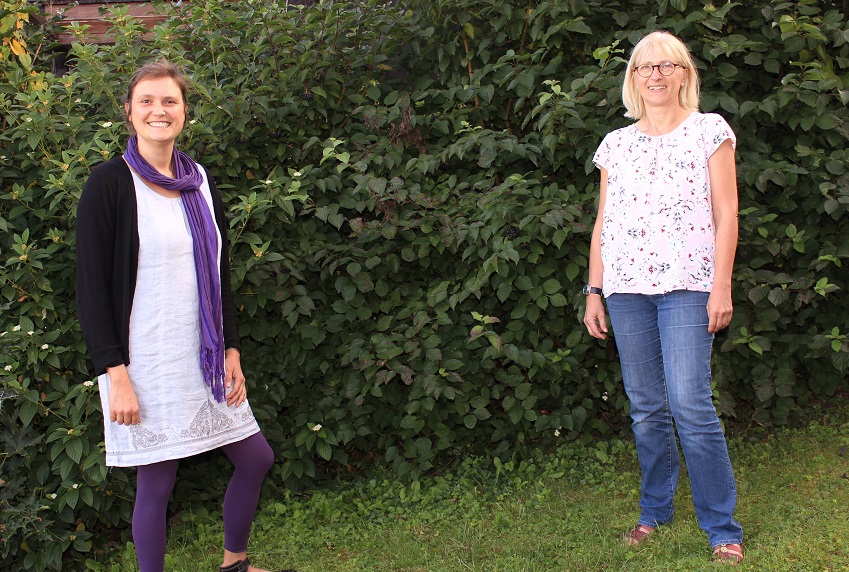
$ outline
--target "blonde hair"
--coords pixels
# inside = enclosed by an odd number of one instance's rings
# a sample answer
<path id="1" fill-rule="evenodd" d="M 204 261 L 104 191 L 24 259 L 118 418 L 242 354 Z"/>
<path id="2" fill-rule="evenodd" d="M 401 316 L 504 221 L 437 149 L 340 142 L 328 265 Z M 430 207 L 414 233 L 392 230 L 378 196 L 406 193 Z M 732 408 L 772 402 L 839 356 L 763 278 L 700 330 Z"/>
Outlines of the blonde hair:
<path id="1" fill-rule="evenodd" d="M 684 84 L 679 93 L 679 102 L 682 108 L 690 112 L 698 111 L 700 86 L 699 78 L 695 63 L 687 47 L 679 38 L 664 30 L 660 30 L 651 33 L 642 38 L 633 49 L 627 67 L 624 79 L 622 93 L 623 102 L 627 110 L 624 116 L 638 120 L 644 117 L 646 111 L 644 102 L 635 85 L 635 74 L 634 67 L 646 52 L 655 49 L 661 53 L 673 63 L 677 63 L 686 69 Z"/>

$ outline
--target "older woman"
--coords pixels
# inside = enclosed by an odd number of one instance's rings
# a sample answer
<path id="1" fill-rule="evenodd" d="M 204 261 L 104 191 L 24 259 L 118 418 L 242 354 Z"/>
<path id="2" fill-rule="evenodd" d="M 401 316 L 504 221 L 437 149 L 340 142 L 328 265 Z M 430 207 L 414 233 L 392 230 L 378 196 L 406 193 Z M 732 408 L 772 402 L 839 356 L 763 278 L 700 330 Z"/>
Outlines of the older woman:
<path id="1" fill-rule="evenodd" d="M 132 134 L 124 154 L 94 168 L 83 190 L 77 212 L 77 305 L 82 332 L 97 374 L 104 416 L 107 466 L 137 466 L 137 487 L 132 529 L 140 572 L 164 571 L 167 503 L 176 479 L 178 459 L 220 447 L 236 467 L 224 498 L 224 551 L 222 572 L 262 572 L 250 565 L 245 552 L 262 482 L 275 457 L 261 432 L 247 402 L 229 273 L 227 227 L 222 201 L 206 171 L 174 146 L 187 118 L 187 79 L 179 69 L 164 60 L 142 66 L 131 78 L 125 101 L 126 120 Z"/>
<path id="2" fill-rule="evenodd" d="M 713 547 L 713 560 L 736 564 L 743 560 L 742 528 L 734 518 L 736 486 L 724 436 L 712 399 L 710 363 L 714 334 L 728 325 L 732 315 L 731 278 L 737 239 L 737 195 L 734 152 L 736 137 L 722 116 L 698 113 L 699 79 L 692 57 L 681 39 L 660 30 L 644 37 L 634 48 L 624 77 L 623 98 L 627 114 L 635 123 L 607 134 L 593 158 L 601 173 L 600 200 L 592 238 L 584 323 L 592 336 L 603 340 L 608 332 L 601 292 L 605 297 L 619 354 L 642 474 L 641 513 L 636 527 L 625 536 L 628 544 L 640 544 L 673 518 L 673 499 L 680 473 L 676 430 L 687 465 L 697 519 Z"/>

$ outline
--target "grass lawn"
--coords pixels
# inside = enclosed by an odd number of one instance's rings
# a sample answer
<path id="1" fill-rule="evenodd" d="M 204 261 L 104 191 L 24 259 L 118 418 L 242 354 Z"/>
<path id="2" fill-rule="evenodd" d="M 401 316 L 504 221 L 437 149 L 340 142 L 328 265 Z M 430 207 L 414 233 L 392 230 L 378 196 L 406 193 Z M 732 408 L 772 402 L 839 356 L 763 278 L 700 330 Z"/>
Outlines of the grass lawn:
<path id="1" fill-rule="evenodd" d="M 323 487 L 306 496 L 264 498 L 254 526 L 250 550 L 253 563 L 273 570 L 293 566 L 300 572 L 384 571 L 413 572 L 674 571 L 717 570 L 709 561 L 710 546 L 696 522 L 685 472 L 677 495 L 675 522 L 661 529 L 644 546 L 629 549 L 619 539 L 638 517 L 639 472 L 632 443 L 611 442 L 580 447 L 574 443 L 496 468 L 491 461 L 469 460 L 443 476 L 430 477 L 414 485 L 395 482 L 389 474 L 334 484 L 335 488 Z M 803 429 L 755 431 L 732 437 L 729 444 L 738 483 L 738 519 L 744 527 L 746 558 L 739 570 L 778 571 L 849 571 L 849 406 L 844 404 Z M 201 508 L 181 513 L 170 530 L 166 569 L 170 572 L 216 571 L 220 559 L 222 533 L 219 514 Z M 126 549 L 87 561 L 87 569 L 99 572 L 136 571 L 134 550 L 130 544 Z"/>

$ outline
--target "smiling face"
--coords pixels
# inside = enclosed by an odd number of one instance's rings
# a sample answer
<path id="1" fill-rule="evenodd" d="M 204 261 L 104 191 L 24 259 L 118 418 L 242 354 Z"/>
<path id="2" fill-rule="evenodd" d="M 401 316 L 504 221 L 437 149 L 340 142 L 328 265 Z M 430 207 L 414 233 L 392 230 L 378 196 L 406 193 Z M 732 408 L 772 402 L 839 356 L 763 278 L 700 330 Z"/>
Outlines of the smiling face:
<path id="1" fill-rule="evenodd" d="M 686 46 L 680 39 L 665 31 L 655 31 L 642 38 L 633 49 L 624 77 L 622 96 L 627 111 L 625 117 L 642 120 L 648 107 L 678 105 L 681 109 L 691 112 L 699 111 L 699 76 L 695 61 Z M 668 76 L 663 76 L 657 68 L 653 68 L 649 78 L 643 78 L 634 70 L 641 65 L 658 65 L 664 62 L 679 64 Z"/>
<path id="2" fill-rule="evenodd" d="M 128 121 L 137 135 L 139 144 L 172 144 L 184 127 L 187 111 L 187 106 L 181 88 L 173 78 L 167 76 L 142 80 L 135 85 L 125 106 Z"/>
<path id="3" fill-rule="evenodd" d="M 681 90 L 686 84 L 688 70 L 677 61 L 657 48 L 651 48 L 645 52 L 633 66 L 635 68 L 646 65 L 656 66 L 665 62 L 670 62 L 677 65 L 669 76 L 662 75 L 658 67 L 654 67 L 650 76 L 645 78 L 636 73 L 631 74 L 639 95 L 642 97 L 645 107 L 663 107 L 672 106 L 681 107 L 679 95 Z"/>

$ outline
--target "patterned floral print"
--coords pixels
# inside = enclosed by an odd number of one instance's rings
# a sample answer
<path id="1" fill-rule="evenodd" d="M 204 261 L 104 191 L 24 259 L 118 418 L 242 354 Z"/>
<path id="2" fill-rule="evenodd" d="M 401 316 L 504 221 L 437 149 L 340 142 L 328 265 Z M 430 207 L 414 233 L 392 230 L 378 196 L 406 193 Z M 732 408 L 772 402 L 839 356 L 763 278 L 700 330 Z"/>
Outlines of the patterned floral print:
<path id="1" fill-rule="evenodd" d="M 168 441 L 168 437 L 165 434 L 152 431 L 139 424 L 129 426 L 133 448 L 142 449 L 154 448 Z"/>
<path id="2" fill-rule="evenodd" d="M 736 146 L 736 137 L 726 121 L 717 114 L 693 113 L 671 132 L 660 136 L 648 136 L 632 125 L 611 132 L 604 138 L 593 159 L 596 166 L 608 170 L 608 181 L 601 236 L 601 250 L 603 265 L 603 290 L 605 296 L 615 293 L 661 294 L 675 290 L 710 291 L 712 286 L 715 252 L 715 232 L 712 213 L 708 159 L 727 138 Z"/>
<path id="3" fill-rule="evenodd" d="M 221 412 L 208 402 L 197 412 L 192 422 L 187 429 L 181 432 L 181 437 L 188 438 L 205 437 L 229 430 L 236 427 L 236 423 L 227 415 Z"/>

